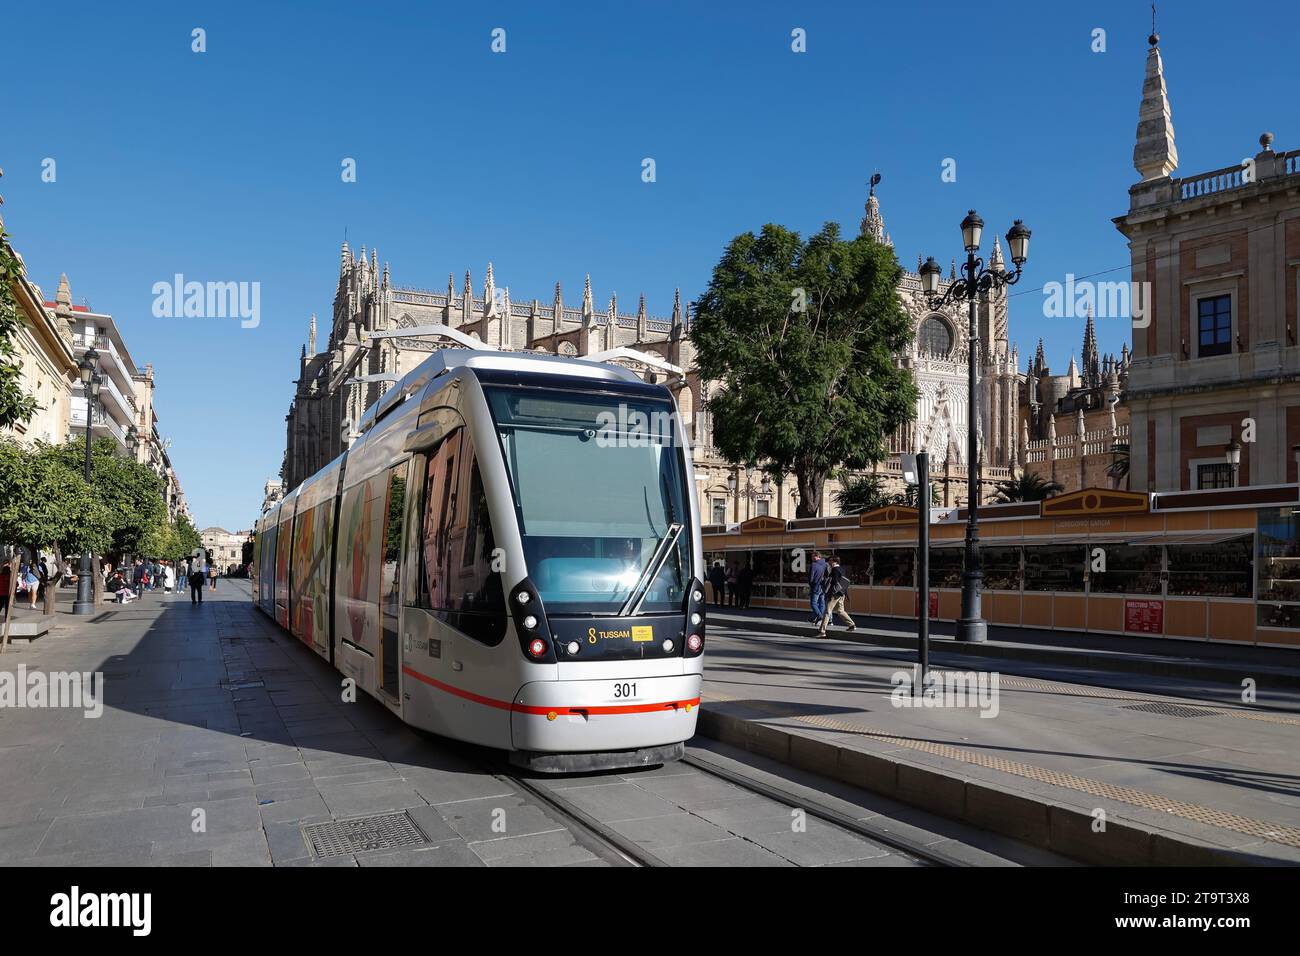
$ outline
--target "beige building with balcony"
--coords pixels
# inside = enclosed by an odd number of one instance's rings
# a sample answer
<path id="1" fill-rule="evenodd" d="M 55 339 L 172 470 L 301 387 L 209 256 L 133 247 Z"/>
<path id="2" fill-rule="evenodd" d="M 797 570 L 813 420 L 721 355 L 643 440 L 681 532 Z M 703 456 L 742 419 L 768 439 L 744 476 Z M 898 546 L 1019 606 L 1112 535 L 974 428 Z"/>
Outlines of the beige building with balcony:
<path id="1" fill-rule="evenodd" d="M 20 370 L 22 391 L 35 397 L 37 409 L 31 420 L 0 429 L 0 436 L 9 437 L 27 446 L 40 442 L 59 444 L 67 439 L 74 388 L 80 389 L 76 354 L 69 329 L 45 308 L 40 289 L 29 281 L 24 267 L 10 289 L 17 307 L 19 327 L 13 341 Z"/>
<path id="2" fill-rule="evenodd" d="M 1300 345 L 1297 341 L 1297 302 L 1300 297 L 1300 150 L 1275 152 L 1270 132 L 1260 137 L 1260 151 L 1237 164 L 1174 179 L 1178 158 L 1158 36 L 1151 36 L 1133 161 L 1141 180 L 1129 189 L 1130 210 L 1113 221 L 1129 243 L 1133 284 L 1149 283 L 1151 307 L 1143 324 L 1134 324 L 1132 360 L 1127 391 L 1131 414 L 1131 489 L 1137 491 L 1191 490 L 1239 485 L 1272 485 L 1297 481 L 1296 446 L 1300 444 Z M 1228 447 L 1240 445 L 1238 468 L 1229 462 Z"/>
<path id="3" fill-rule="evenodd" d="M 138 412 L 135 390 L 136 367 L 111 316 L 93 312 L 88 305 L 74 305 L 67 276 L 62 275 L 54 302 L 44 303 L 70 330 L 77 361 L 81 360 L 92 346 L 98 355 L 99 373 L 102 379 L 98 397 L 95 401 L 91 425 L 94 438 L 111 437 L 123 453 L 128 451 L 129 431 L 137 422 Z M 87 425 L 87 397 L 79 380 L 73 390 L 69 428 L 71 434 L 84 436 Z"/>

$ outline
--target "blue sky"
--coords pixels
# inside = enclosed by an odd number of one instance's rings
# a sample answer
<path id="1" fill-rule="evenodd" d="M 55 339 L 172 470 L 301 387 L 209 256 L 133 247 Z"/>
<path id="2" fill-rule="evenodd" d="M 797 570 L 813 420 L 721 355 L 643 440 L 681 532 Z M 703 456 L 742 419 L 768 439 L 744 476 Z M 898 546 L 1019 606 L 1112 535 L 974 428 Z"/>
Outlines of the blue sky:
<path id="1" fill-rule="evenodd" d="M 882 172 L 881 205 L 901 262 L 914 269 L 918 251 L 947 263 L 959 250 L 958 222 L 972 205 L 999 235 L 1019 216 L 1035 231 L 1027 275 L 1011 301 L 1011 332 L 1025 360 L 1041 334 L 1052 366 L 1062 372 L 1082 340 L 1080 321 L 1043 318 L 1041 284 L 1126 266 L 1126 245 L 1109 220 L 1125 212 L 1150 13 L 1147 2 L 958 4 L 939 0 L 928 4 L 702 3 L 264 3 L 10 4 L 0 18 L 6 109 L 0 153 L 6 229 L 48 297 L 66 271 L 76 300 L 114 315 L 138 364 L 154 363 L 160 424 L 200 526 L 249 527 L 283 453 L 285 415 L 312 311 L 327 332 L 344 229 L 353 247 L 376 246 L 399 284 L 438 289 L 471 268 L 479 292 L 488 260 L 515 300 L 549 299 L 557 279 L 573 303 L 589 271 L 599 306 L 615 291 L 628 311 L 644 291 L 652 314 L 667 315 L 675 286 L 695 299 L 730 237 L 774 220 L 807 233 L 831 218 L 856 231 L 871 170 Z M 1289 44 L 1300 32 L 1300 5 L 1274 2 L 1266 13 L 1236 16 L 1217 2 L 1163 3 L 1159 25 L 1183 175 L 1207 171 L 1255 154 L 1260 131 L 1274 130 L 1279 150 L 1300 145 Z M 261 326 L 244 330 L 236 320 L 154 318 L 152 285 L 180 272 L 188 279 L 261 283 Z M 1114 319 L 1099 324 L 1102 351 L 1120 351 L 1126 324 Z M 357 160 L 357 183 L 340 181 L 343 158 Z M 194 27 L 207 30 L 207 53 L 190 51 Z M 806 30 L 807 53 L 791 52 L 793 28 Z M 657 182 L 641 182 L 642 158 L 655 159 Z M 491 30 L 505 29 L 506 53 L 491 52 Z M 57 160 L 57 181 L 41 182 L 44 158 Z M 1106 52 L 1091 52 L 1093 29 L 1106 29 Z M 956 182 L 940 180 L 944 159 L 956 160 Z"/>

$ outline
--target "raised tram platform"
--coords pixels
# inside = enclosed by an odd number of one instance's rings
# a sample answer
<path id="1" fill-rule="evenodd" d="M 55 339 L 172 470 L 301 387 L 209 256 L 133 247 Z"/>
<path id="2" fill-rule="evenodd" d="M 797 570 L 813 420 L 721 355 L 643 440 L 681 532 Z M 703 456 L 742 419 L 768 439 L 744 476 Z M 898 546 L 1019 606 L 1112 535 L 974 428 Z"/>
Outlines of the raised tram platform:
<path id="1" fill-rule="evenodd" d="M 997 673 L 996 716 L 982 717 L 976 708 L 894 706 L 895 674 L 910 670 L 916 652 L 846 640 L 842 628 L 819 640 L 813 627 L 786 618 L 728 615 L 713 608 L 699 732 L 723 742 L 1086 862 L 1125 865 L 1300 865 L 1300 695 L 1295 689 L 1300 666 L 1236 664 L 1257 674 L 1255 704 L 1242 703 L 1240 685 L 1186 676 L 1157 676 L 1096 669 L 1063 659 L 1054 664 L 960 653 L 939 642 L 930 660 L 936 672 Z"/>

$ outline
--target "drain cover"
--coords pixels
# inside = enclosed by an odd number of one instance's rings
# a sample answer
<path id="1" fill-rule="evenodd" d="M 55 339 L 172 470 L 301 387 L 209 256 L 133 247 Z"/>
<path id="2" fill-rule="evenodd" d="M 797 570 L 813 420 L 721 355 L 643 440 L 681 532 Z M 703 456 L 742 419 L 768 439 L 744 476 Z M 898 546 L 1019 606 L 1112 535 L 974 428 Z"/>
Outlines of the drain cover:
<path id="1" fill-rule="evenodd" d="M 406 813 L 393 813 L 311 825 L 302 828 L 304 836 L 309 844 L 315 857 L 321 858 L 379 849 L 421 845 L 429 842 L 427 837 Z"/>
<path id="2" fill-rule="evenodd" d="M 225 689 L 235 691 L 265 687 L 263 680 L 231 680 L 221 682 L 220 686 Z"/>
<path id="3" fill-rule="evenodd" d="M 1178 718 L 1194 718 L 1208 716 L 1221 716 L 1220 711 L 1183 705 L 1156 702 L 1136 705 L 1125 705 L 1119 709 L 1149 713 Z"/>

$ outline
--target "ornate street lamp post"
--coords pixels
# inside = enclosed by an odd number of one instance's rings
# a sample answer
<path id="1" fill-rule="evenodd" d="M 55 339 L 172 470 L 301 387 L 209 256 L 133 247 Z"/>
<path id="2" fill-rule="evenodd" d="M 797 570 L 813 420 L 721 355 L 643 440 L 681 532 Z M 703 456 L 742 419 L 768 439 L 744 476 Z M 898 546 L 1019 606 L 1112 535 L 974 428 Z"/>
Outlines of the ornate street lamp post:
<path id="1" fill-rule="evenodd" d="M 78 365 L 86 406 L 86 435 L 84 477 L 88 485 L 92 479 L 92 439 L 94 407 L 102 381 L 98 372 L 98 354 L 92 346 L 86 352 Z M 73 605 L 73 615 L 92 615 L 95 611 L 91 576 L 93 559 L 88 547 L 83 545 L 77 588 L 77 597 Z"/>
<path id="2" fill-rule="evenodd" d="M 1232 487 L 1237 487 L 1239 483 L 1239 473 L 1242 445 L 1235 439 L 1225 446 L 1224 450 L 1226 462 L 1230 466 L 1231 472 Z"/>
<path id="3" fill-rule="evenodd" d="M 1018 282 L 1027 256 L 1030 233 L 1021 220 L 1015 220 L 1006 237 L 1015 271 L 1010 273 L 998 268 L 988 269 L 977 255 L 982 235 L 983 220 L 971 209 L 960 225 L 967 257 L 962 276 L 953 282 L 943 294 L 938 292 L 942 269 L 931 256 L 920 269 L 921 284 L 931 309 L 938 310 L 948 303 L 965 299 L 968 304 L 968 407 L 967 422 L 968 518 L 965 541 L 965 555 L 960 618 L 957 623 L 956 637 L 958 641 L 982 642 L 987 639 L 986 625 L 981 614 L 982 567 L 979 548 L 978 509 L 980 498 L 980 462 L 977 426 L 977 369 L 978 345 L 977 302 L 979 295 Z"/>

